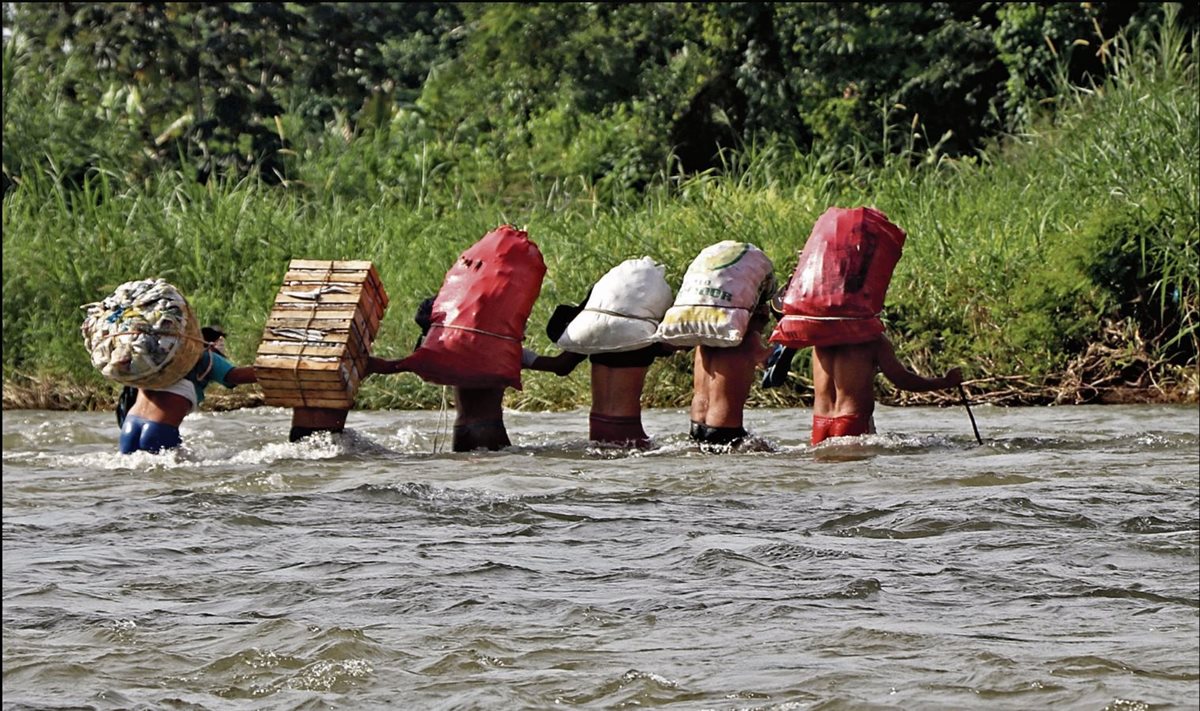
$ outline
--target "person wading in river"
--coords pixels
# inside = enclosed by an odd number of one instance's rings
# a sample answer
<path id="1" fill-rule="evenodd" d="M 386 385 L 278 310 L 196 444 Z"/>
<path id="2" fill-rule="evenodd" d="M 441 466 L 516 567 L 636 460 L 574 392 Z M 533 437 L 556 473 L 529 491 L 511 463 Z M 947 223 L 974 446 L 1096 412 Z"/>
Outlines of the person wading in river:
<path id="1" fill-rule="evenodd" d="M 126 387 L 118 403 L 117 417 L 120 428 L 119 451 L 124 454 L 140 451 L 155 453 L 180 446 L 182 442 L 178 427 L 189 413 L 195 411 L 203 400 L 206 387 L 213 382 L 218 382 L 229 388 L 256 382 L 257 378 L 253 366 L 236 367 L 225 357 L 224 346 L 225 333 L 218 326 L 208 326 L 201 329 L 206 346 L 197 363 L 186 376 L 162 389 L 152 390 Z"/>
<path id="2" fill-rule="evenodd" d="M 957 387 L 963 381 L 960 368 L 952 368 L 941 378 L 926 378 L 905 368 L 898 360 L 879 316 L 894 267 L 901 255 L 906 234 L 876 209 L 862 207 L 853 209 L 831 208 L 817 220 L 777 309 L 783 315 L 769 341 L 777 344 L 763 382 L 767 386 L 781 384 L 796 348 L 812 346 L 814 400 L 811 442 L 815 445 L 830 437 L 853 436 L 874 433 L 874 376 L 879 371 L 901 390 L 927 391 Z"/>

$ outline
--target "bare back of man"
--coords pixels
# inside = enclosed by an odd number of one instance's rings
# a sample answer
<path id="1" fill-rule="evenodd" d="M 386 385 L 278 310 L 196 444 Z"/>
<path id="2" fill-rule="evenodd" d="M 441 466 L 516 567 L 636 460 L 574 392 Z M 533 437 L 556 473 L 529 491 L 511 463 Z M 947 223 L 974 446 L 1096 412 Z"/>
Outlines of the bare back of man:
<path id="1" fill-rule="evenodd" d="M 873 341 L 869 343 L 813 348 L 813 363 L 814 413 L 826 417 L 834 417 L 860 414 L 869 416 L 873 413 L 874 405 L 873 381 L 878 368 L 876 358 L 877 342 Z"/>
<path id="2" fill-rule="evenodd" d="M 641 422 L 641 405 L 640 400 L 649 366 L 615 367 L 593 363 L 591 378 L 592 403 L 589 418 L 589 440 L 613 444 L 630 444 L 640 447 L 648 446 L 649 441 Z"/>
<path id="3" fill-rule="evenodd" d="M 639 417 L 641 410 L 640 399 L 649 367 L 612 367 L 593 363 L 591 382 L 592 405 L 591 411 L 598 414 L 616 417 Z"/>
<path id="4" fill-rule="evenodd" d="M 465 452 L 481 448 L 494 451 L 511 446 L 503 420 L 503 408 L 504 388 L 473 388 L 455 387 L 456 417 L 453 430 L 452 449 L 456 452 Z"/>
<path id="5" fill-rule="evenodd" d="M 874 433 L 874 375 L 879 371 L 898 388 L 911 391 L 926 391 L 955 387 L 962 382 L 961 370 L 953 368 L 942 378 L 926 378 L 907 369 L 896 357 L 893 343 L 882 333 L 876 340 L 865 343 L 814 348 L 812 361 L 814 394 L 812 443 L 817 444 L 828 437 L 857 435 Z"/>
<path id="6" fill-rule="evenodd" d="M 768 317 L 763 313 L 752 317 L 747 334 L 739 345 L 731 347 L 697 346 L 694 363 L 694 390 L 690 413 L 693 430 L 693 438 L 712 443 L 723 443 L 723 439 L 738 440 L 745 435 L 743 424 L 744 408 L 754 381 L 756 367 L 764 363 L 769 350 L 761 337 Z"/>
<path id="7" fill-rule="evenodd" d="M 184 419 L 192 410 L 192 403 L 185 397 L 170 392 L 139 389 L 137 400 L 128 413 L 151 421 L 179 427 Z"/>
<path id="8" fill-rule="evenodd" d="M 289 442 L 296 442 L 310 435 L 321 432 L 342 433 L 350 410 L 338 408 L 298 407 L 293 409 L 293 413 L 289 435 Z"/>

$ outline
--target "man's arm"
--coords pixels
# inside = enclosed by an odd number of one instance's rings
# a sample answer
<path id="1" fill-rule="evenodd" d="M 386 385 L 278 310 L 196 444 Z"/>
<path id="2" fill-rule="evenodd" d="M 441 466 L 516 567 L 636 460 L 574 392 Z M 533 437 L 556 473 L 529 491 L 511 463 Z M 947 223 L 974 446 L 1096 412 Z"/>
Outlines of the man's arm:
<path id="1" fill-rule="evenodd" d="M 225 375 L 222 382 L 231 387 L 238 385 L 256 383 L 257 379 L 256 372 L 253 366 L 241 366 L 230 369 Z"/>
<path id="2" fill-rule="evenodd" d="M 587 359 L 586 355 L 564 351 L 555 356 L 547 356 L 538 354 L 528 349 L 523 349 L 523 367 L 527 369 L 554 373 L 560 376 L 565 376 L 571 373 L 577 365 Z"/>
<path id="3" fill-rule="evenodd" d="M 960 368 L 953 368 L 940 378 L 926 378 L 907 369 L 896 357 L 893 345 L 885 334 L 879 337 L 876 353 L 876 359 L 881 373 L 897 387 L 903 390 L 920 392 L 952 388 L 963 382 Z"/>
<path id="4" fill-rule="evenodd" d="M 218 382 L 229 389 L 238 385 L 256 383 L 257 379 L 256 372 L 253 366 L 245 366 L 235 367 L 232 362 L 220 353 L 211 349 L 202 354 L 202 363 L 204 356 L 208 358 L 208 372 L 204 379 L 205 384 L 212 382 Z"/>
<path id="5" fill-rule="evenodd" d="M 365 376 L 375 374 L 392 374 L 404 372 L 408 369 L 402 365 L 403 359 L 386 359 L 369 355 L 368 359 Z"/>

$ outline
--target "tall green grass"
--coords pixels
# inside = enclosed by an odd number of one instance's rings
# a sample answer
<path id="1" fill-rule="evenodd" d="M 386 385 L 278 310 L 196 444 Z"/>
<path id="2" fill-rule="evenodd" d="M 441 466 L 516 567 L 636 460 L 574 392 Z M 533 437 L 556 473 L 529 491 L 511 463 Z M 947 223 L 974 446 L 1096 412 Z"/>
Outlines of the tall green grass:
<path id="1" fill-rule="evenodd" d="M 250 362 L 289 259 L 369 259 L 376 264 L 391 300 L 374 352 L 387 358 L 406 355 L 418 335 L 411 316 L 417 302 L 436 291 L 457 254 L 499 223 L 526 228 L 543 253 L 549 270 L 527 328 L 527 346 L 550 353 L 543 327 L 556 303 L 577 302 L 596 279 L 623 259 L 647 255 L 666 265 L 668 280 L 677 287 L 691 259 L 706 245 L 728 238 L 754 242 L 773 259 L 780 281 L 787 278 L 816 218 L 829 206 L 874 205 L 910 235 L 891 287 L 885 314 L 903 357 L 920 369 L 937 372 L 958 364 L 986 390 L 992 377 L 1022 376 L 1052 381 L 1122 324 L 1126 335 L 1146 342 L 1152 359 L 1195 373 L 1200 300 L 1197 163 L 1200 155 L 1195 47 L 1167 31 L 1141 45 L 1117 43 L 1118 70 L 1104 86 L 1064 88 L 1058 108 L 1042 123 L 971 160 L 947 160 L 912 127 L 908 152 L 874 166 L 849 146 L 836 166 L 782 145 L 751 146 L 727 156 L 725 171 L 684 177 L 667 170 L 641 194 L 613 193 L 590 179 L 544 181 L 532 170 L 524 184 L 481 181 L 489 159 L 484 149 L 467 165 L 461 146 L 427 143 L 421 151 L 399 151 L 390 137 L 353 140 L 342 153 L 302 155 L 304 178 L 284 188 L 254 182 L 197 184 L 181 174 L 163 174 L 135 187 L 109 171 L 91 170 L 80 190 L 52 171 L 25 175 L 3 200 L 4 379 L 34 374 L 102 392 L 116 389 L 89 366 L 79 333 L 83 304 L 100 299 L 122 281 L 161 275 L 185 291 L 201 319 L 224 324 L 235 361 Z M 510 406 L 543 409 L 586 406 L 589 395 L 586 366 L 567 378 L 527 372 L 523 391 L 509 393 Z M 403 375 L 369 378 L 359 393 L 363 407 L 437 407 L 441 389 Z M 690 354 L 683 353 L 655 364 L 646 390 L 648 406 L 683 406 L 690 396 Z M 802 387 L 755 393 L 755 404 L 792 404 L 804 396 Z M 792 385 L 805 384 L 803 355 Z"/>

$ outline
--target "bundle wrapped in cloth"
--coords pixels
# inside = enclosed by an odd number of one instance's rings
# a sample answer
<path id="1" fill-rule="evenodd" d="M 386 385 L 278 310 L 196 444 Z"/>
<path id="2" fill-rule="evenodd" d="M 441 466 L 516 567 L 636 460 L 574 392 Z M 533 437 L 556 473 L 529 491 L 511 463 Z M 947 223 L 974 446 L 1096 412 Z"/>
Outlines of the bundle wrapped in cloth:
<path id="1" fill-rule="evenodd" d="M 725 240 L 703 249 L 688 268 L 673 306 L 665 314 L 657 332 L 658 339 L 671 345 L 729 347 L 739 345 L 745 337 L 753 311 L 762 305 L 764 295 L 769 296 L 774 289 L 773 263 L 762 250 L 750 243 Z"/>
<path id="2" fill-rule="evenodd" d="M 430 383 L 470 388 L 521 387 L 522 344 L 527 320 L 540 291 L 546 268 L 540 251 L 524 231 L 505 225 L 490 232 L 465 251 L 447 274 L 430 310 L 429 330 L 414 353 L 400 363 L 400 369 L 413 372 Z"/>
<path id="3" fill-rule="evenodd" d="M 183 378 L 193 368 L 203 352 L 204 344 L 199 325 L 186 300 L 177 288 L 160 278 L 125 282 L 102 301 L 84 305 L 87 314 L 80 328 L 93 365 L 106 377 L 122 384 L 145 389 L 162 389 Z"/>
<path id="4" fill-rule="evenodd" d="M 668 308 L 672 305 L 673 294 L 665 278 L 665 268 L 648 257 L 626 260 L 609 271 L 594 286 L 582 307 L 561 306 L 554 316 L 571 319 L 555 343 L 563 350 L 581 354 L 613 353 L 637 350 L 655 342 L 658 326 Z"/>
<path id="5" fill-rule="evenodd" d="M 800 254 L 797 265 L 783 298 L 782 317 L 769 340 L 789 348 L 820 347 L 861 343 L 875 339 L 885 328 L 880 316 L 894 269 L 901 256 L 906 234 L 880 211 L 868 207 L 835 208 L 827 210 L 817 221 Z"/>

